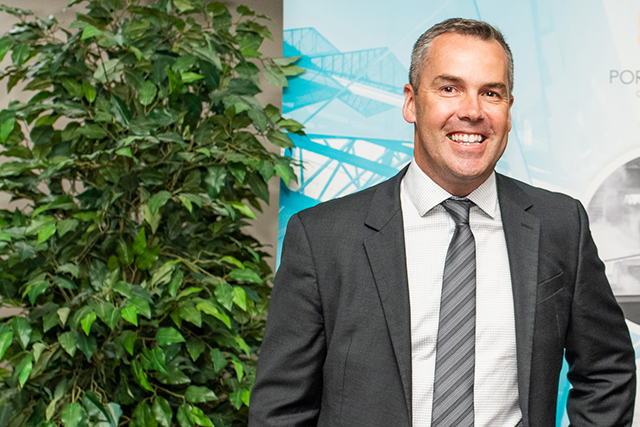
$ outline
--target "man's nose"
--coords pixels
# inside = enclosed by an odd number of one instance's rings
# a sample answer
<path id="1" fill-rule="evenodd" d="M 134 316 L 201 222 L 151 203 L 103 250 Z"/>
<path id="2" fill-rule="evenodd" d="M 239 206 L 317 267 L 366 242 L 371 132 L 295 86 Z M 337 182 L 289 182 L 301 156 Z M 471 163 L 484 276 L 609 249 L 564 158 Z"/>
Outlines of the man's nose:
<path id="1" fill-rule="evenodd" d="M 461 98 L 460 103 L 458 109 L 458 117 L 462 120 L 470 121 L 475 122 L 483 118 L 483 113 L 481 104 L 479 99 L 480 95 L 476 94 L 467 93 Z"/>

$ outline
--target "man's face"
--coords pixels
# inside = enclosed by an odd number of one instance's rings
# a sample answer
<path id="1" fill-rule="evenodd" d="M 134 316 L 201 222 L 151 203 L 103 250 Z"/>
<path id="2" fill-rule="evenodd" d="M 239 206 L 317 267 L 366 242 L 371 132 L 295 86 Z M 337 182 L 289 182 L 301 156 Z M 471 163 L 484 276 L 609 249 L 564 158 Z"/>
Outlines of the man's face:
<path id="1" fill-rule="evenodd" d="M 414 157 L 419 167 L 436 183 L 453 195 L 466 196 L 489 177 L 506 146 L 511 124 L 510 108 L 514 100 L 509 91 L 507 57 L 498 41 L 484 41 L 476 37 L 451 33 L 446 33 L 435 38 L 421 73 L 419 87 L 416 92 L 408 83 L 404 88 L 405 100 L 403 108 L 403 115 L 406 121 L 415 124 L 415 140 Z"/>

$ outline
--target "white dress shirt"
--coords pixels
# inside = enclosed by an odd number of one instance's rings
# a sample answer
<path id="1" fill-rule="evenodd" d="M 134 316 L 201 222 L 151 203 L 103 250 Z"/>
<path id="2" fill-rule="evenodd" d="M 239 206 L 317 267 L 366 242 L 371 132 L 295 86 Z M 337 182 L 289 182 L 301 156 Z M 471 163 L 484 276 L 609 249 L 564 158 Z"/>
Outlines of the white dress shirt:
<path id="1" fill-rule="evenodd" d="M 474 203 L 470 212 L 470 225 L 476 244 L 476 356 L 474 392 L 475 427 L 515 426 L 522 417 L 518 401 L 514 307 L 508 256 L 498 201 L 495 173 L 488 180 L 466 197 Z M 436 347 L 442 282 L 446 253 L 455 228 L 455 222 L 439 203 L 452 196 L 431 180 L 413 161 L 401 183 L 401 203 L 403 216 L 411 317 L 413 427 L 430 427 L 436 357 Z"/>

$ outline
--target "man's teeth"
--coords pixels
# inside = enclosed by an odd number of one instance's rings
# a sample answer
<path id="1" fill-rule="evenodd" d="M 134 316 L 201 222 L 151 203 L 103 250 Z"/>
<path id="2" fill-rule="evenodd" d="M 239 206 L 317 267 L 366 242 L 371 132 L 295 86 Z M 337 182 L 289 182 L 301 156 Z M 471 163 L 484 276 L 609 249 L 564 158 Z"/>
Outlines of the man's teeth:
<path id="1" fill-rule="evenodd" d="M 448 137 L 455 142 L 459 142 L 475 144 L 480 143 L 485 139 L 482 135 L 476 134 L 453 134 Z"/>

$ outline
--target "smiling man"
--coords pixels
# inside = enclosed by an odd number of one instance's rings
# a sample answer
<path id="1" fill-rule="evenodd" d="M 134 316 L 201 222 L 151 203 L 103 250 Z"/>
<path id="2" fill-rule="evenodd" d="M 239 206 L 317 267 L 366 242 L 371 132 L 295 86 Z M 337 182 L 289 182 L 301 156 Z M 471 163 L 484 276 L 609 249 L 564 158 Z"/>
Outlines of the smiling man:
<path id="1" fill-rule="evenodd" d="M 283 247 L 282 262 L 276 277 L 250 410 L 250 426 L 440 427 L 497 426 L 554 427 L 559 374 L 565 355 L 572 385 L 567 407 L 572 426 L 631 426 L 635 392 L 635 357 L 621 310 L 616 304 L 594 245 L 583 205 L 567 196 L 538 189 L 493 172 L 507 144 L 513 100 L 513 58 L 502 34 L 486 23 L 455 18 L 436 25 L 420 37 L 413 50 L 409 84 L 404 89 L 403 117 L 415 126 L 414 161 L 397 176 L 368 190 L 309 209 L 291 217 Z"/>

